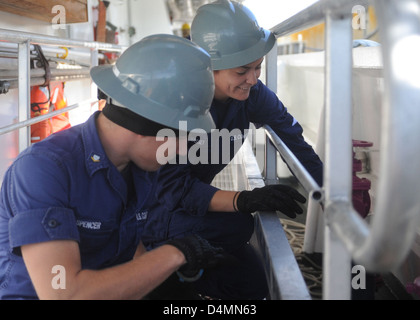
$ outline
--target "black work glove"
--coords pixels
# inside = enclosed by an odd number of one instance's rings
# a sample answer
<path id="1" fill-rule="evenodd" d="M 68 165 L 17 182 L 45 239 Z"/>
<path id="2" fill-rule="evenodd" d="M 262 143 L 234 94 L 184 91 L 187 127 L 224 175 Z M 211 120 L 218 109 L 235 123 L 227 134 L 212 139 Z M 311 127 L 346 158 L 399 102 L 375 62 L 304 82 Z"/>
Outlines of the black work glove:
<path id="1" fill-rule="evenodd" d="M 276 185 L 268 185 L 261 188 L 256 188 L 251 191 L 243 191 L 238 195 L 237 202 L 238 211 L 245 213 L 252 213 L 256 211 L 280 211 L 291 218 L 295 218 L 297 214 L 303 213 L 303 209 L 298 205 L 297 201 L 304 204 L 307 200 L 298 192 L 293 188 L 286 185 L 274 184 Z"/>
<path id="2" fill-rule="evenodd" d="M 187 263 L 180 268 L 177 272 L 182 282 L 183 281 L 194 281 L 200 278 L 203 272 L 203 269 L 211 268 L 220 264 L 224 261 L 226 261 L 227 256 L 222 248 L 218 248 L 214 247 L 206 240 L 197 235 L 192 234 L 184 238 L 168 240 L 166 244 L 172 245 L 179 249 L 185 256 Z"/>

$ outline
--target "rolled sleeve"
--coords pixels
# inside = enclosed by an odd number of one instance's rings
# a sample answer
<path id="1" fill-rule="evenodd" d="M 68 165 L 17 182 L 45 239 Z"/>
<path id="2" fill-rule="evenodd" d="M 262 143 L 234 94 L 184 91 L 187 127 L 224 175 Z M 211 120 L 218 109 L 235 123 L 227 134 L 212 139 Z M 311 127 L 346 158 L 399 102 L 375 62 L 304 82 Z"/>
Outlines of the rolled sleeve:
<path id="1" fill-rule="evenodd" d="M 57 240 L 72 240 L 79 241 L 79 235 L 73 210 L 65 208 L 54 207 L 46 209 L 37 209 L 21 212 L 9 220 L 9 230 L 10 244 L 12 248 L 17 248 L 23 245 L 48 241 Z"/>

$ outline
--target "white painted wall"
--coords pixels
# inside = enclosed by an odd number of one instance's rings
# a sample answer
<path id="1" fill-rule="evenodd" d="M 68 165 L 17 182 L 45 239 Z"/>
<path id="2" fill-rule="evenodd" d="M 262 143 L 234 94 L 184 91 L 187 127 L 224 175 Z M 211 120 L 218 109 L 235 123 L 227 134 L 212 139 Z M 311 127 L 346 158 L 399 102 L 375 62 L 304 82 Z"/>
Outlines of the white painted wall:
<path id="1" fill-rule="evenodd" d="M 146 0 L 128 0 L 131 4 L 131 20 L 133 25 L 136 29 L 136 33 L 132 39 L 133 43 L 138 41 L 147 36 L 152 34 L 163 33 L 172 34 L 172 30 L 165 2 L 164 0 L 152 0 L 154 1 Z"/>
<path id="2" fill-rule="evenodd" d="M 111 0 L 107 12 L 107 18 L 112 24 L 118 27 L 119 39 L 119 43 L 123 45 L 130 45 L 151 34 L 166 33 L 172 34 L 172 29 L 167 9 L 165 0 Z M 128 31 L 130 26 L 134 27 L 136 33 L 131 37 L 129 36 Z"/>
<path id="3" fill-rule="evenodd" d="M 305 139 L 313 146 L 317 147 L 320 122 L 324 105 L 325 82 L 324 63 L 325 57 L 324 52 L 278 56 L 278 97 L 304 128 Z M 353 71 L 353 116 L 352 121 L 353 139 L 373 142 L 373 147 L 369 149 L 370 171 L 366 176 L 372 183 L 372 197 L 375 197 L 375 190 L 379 173 L 379 155 L 381 116 L 383 88 L 383 77 L 381 71 L 382 67 L 380 47 L 365 47 L 353 49 L 354 66 Z M 319 145 L 320 150 L 324 148 Z"/>

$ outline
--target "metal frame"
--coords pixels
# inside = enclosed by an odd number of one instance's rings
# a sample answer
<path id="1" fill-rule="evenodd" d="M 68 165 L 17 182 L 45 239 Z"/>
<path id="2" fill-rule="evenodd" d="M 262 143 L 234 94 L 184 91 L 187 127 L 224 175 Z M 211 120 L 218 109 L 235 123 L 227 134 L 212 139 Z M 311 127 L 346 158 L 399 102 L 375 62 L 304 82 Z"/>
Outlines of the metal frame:
<path id="1" fill-rule="evenodd" d="M 83 105 L 87 104 L 91 104 L 97 102 L 97 99 L 91 99 L 93 100 L 88 100 L 78 103 L 72 105 L 52 112 L 32 118 L 25 120 L 20 121 L 16 123 L 3 127 L 0 128 L 0 135 L 5 134 L 12 131 L 20 129 L 24 129 L 27 128 L 32 125 L 39 122 L 50 118 L 75 109 Z"/>
<path id="2" fill-rule="evenodd" d="M 37 117 L 36 120 L 30 121 L 30 88 L 31 84 L 30 57 L 30 52 L 31 44 L 47 45 L 71 47 L 88 48 L 91 50 L 91 60 L 92 66 L 97 65 L 98 61 L 98 50 L 121 52 L 126 47 L 118 45 L 91 41 L 80 41 L 69 39 L 64 39 L 56 37 L 37 34 L 4 29 L 0 29 L 0 39 L 6 41 L 18 44 L 18 89 L 19 93 L 18 110 L 18 114 L 19 122 L 15 128 L 19 128 L 19 153 L 30 145 L 30 125 L 40 121 L 45 120 L 45 117 Z M 61 113 L 74 108 L 82 104 L 77 104 L 64 109 L 60 110 Z M 5 133 L 10 131 L 10 126 L 8 127 L 0 128 L 1 132 Z M 50 113 L 47 118 L 53 117 L 56 113 Z M 68 77 L 78 77 L 73 74 Z M 85 70 L 80 73 L 85 75 Z"/>
<path id="3" fill-rule="evenodd" d="M 310 300 L 311 296 L 284 230 L 281 222 L 276 212 L 255 212 L 255 226 L 254 233 L 250 242 L 261 256 L 264 263 L 269 291 L 269 300 Z M 249 140 L 247 139 L 237 154 L 240 158 L 240 163 L 238 176 L 247 190 L 251 190 L 258 187 L 263 187 L 266 183 L 261 174 Z"/>
<path id="4" fill-rule="evenodd" d="M 19 121 L 24 121 L 30 117 L 30 86 L 29 88 L 30 80 L 30 44 L 28 40 L 26 40 L 18 44 L 18 52 L 19 56 L 18 63 L 18 117 Z M 25 149 L 30 143 L 30 127 L 26 127 L 19 130 L 19 152 Z"/>
<path id="5" fill-rule="evenodd" d="M 303 187 L 309 194 L 310 198 L 320 203 L 323 199 L 323 191 L 308 172 L 306 170 L 296 157 L 284 143 L 276 134 L 270 126 L 264 125 L 265 133 L 267 137 L 271 143 L 275 148 L 283 157 L 284 161 L 289 165 L 289 167 Z"/>
<path id="6" fill-rule="evenodd" d="M 381 30 L 385 88 L 384 109 L 382 124 L 381 158 L 379 186 L 374 215 L 370 225 L 357 214 L 352 205 L 351 154 L 352 143 L 351 120 L 351 77 L 352 63 L 351 10 L 354 5 L 367 5 L 369 1 L 331 0 L 321 0 L 282 23 L 271 29 L 278 38 L 324 21 L 326 22 L 326 99 L 325 124 L 326 128 L 325 147 L 326 145 L 324 180 L 325 199 L 324 272 L 323 299 L 350 299 L 351 295 L 351 260 L 372 272 L 389 272 L 400 266 L 411 248 L 420 220 L 420 202 L 418 198 L 420 191 L 418 162 L 413 159 L 420 159 L 420 107 L 420 82 L 418 73 L 408 72 L 419 66 L 420 46 L 420 3 L 415 0 L 376 0 L 374 4 Z M 268 62 L 268 69 L 276 70 L 277 64 Z"/>
<path id="7" fill-rule="evenodd" d="M 267 135 L 265 135 L 264 152 L 264 178 L 267 184 L 276 183 L 277 175 L 277 152 L 274 145 Z M 266 59 L 265 66 L 266 84 L 272 91 L 277 92 L 277 42 L 274 46 L 272 49 L 266 56 L 265 61 Z M 271 67 L 275 65 L 275 68 Z"/>

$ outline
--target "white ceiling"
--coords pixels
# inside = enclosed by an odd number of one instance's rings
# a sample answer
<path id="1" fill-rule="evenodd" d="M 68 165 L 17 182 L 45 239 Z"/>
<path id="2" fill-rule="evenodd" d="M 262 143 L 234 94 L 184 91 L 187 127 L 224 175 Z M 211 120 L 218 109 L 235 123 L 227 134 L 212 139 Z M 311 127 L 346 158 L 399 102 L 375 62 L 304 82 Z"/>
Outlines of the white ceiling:
<path id="1" fill-rule="evenodd" d="M 167 2 L 168 8 L 172 17 L 173 21 L 178 22 L 191 22 L 198 8 L 203 5 L 209 3 L 214 2 L 214 0 L 166 0 Z M 234 0 L 238 2 L 243 2 L 243 0 Z"/>

